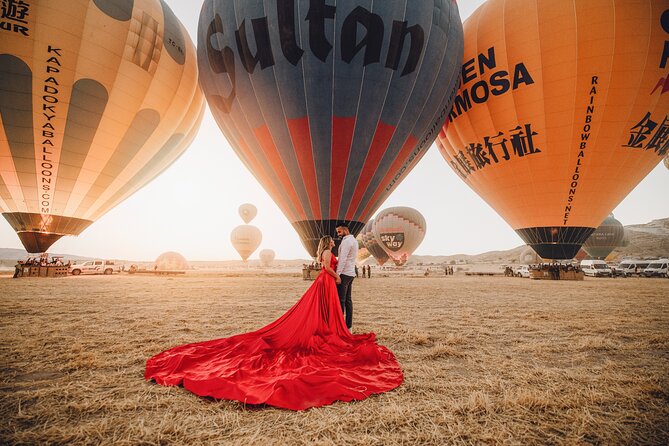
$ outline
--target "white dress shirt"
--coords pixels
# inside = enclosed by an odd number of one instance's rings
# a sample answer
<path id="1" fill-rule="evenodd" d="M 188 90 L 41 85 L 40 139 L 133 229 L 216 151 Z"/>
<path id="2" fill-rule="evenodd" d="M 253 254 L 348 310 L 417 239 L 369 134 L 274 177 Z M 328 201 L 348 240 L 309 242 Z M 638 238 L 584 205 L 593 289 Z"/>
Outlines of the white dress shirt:
<path id="1" fill-rule="evenodd" d="M 358 251 L 358 242 L 352 234 L 349 234 L 342 239 L 338 252 L 339 256 L 338 255 L 337 273 L 341 275 L 342 274 L 353 277 L 355 277 L 355 267 Z"/>

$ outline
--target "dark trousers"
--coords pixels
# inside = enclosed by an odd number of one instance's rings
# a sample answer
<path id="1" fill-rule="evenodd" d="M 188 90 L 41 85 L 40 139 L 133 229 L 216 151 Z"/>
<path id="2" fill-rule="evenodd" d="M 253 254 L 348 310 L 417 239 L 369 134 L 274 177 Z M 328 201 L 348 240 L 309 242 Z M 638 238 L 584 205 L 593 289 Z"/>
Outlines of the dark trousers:
<path id="1" fill-rule="evenodd" d="M 342 310 L 345 317 L 347 327 L 351 330 L 352 324 L 352 312 L 353 314 L 351 293 L 352 289 L 352 283 L 355 277 L 341 274 L 341 283 L 337 285 L 337 289 Z"/>

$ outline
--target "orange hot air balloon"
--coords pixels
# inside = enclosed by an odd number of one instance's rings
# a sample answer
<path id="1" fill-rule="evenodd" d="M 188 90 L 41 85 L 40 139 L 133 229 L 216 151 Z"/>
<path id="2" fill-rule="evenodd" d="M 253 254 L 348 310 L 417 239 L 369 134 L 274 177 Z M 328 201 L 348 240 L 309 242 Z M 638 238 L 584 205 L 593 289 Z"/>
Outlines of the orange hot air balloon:
<path id="1" fill-rule="evenodd" d="M 616 219 L 611 213 L 590 236 L 583 245 L 583 249 L 594 259 L 604 259 L 616 248 L 623 245 L 623 241 L 625 237 L 625 230 L 621 222 Z"/>
<path id="2" fill-rule="evenodd" d="M 546 259 L 571 259 L 594 230 L 615 207 L 667 154 L 669 121 L 669 2 L 654 0 L 488 0 L 465 22 L 465 53 L 462 69 L 462 83 L 448 120 L 438 139 L 438 147 L 453 170 L 497 211 L 540 256 Z"/>
<path id="3" fill-rule="evenodd" d="M 250 203 L 245 203 L 240 206 L 238 212 L 244 223 L 248 224 L 254 219 L 257 214 L 257 207 Z"/>
<path id="4" fill-rule="evenodd" d="M 78 235 L 98 218 L 157 176 L 182 154 L 191 142 L 203 116 L 204 98 L 199 88 L 195 48 L 185 29 L 165 3 L 157 0 L 132 1 L 90 0 L 56 1 L 35 0 L 28 2 L 3 2 L 0 36 L 0 209 L 29 252 L 44 252 L 63 235 Z"/>
<path id="5" fill-rule="evenodd" d="M 231 243 L 245 262 L 249 257 L 259 246 L 262 241 L 262 233 L 257 227 L 250 225 L 240 225 L 231 231 Z"/>
<path id="6" fill-rule="evenodd" d="M 375 239 L 378 244 L 394 262 L 397 266 L 401 266 L 405 264 L 410 256 L 420 244 L 425 237 L 426 229 L 426 222 L 422 214 L 415 209 L 407 207 L 393 207 L 382 210 L 375 218 L 373 224 L 373 231 Z"/>
<path id="7" fill-rule="evenodd" d="M 337 224 L 346 223 L 355 237 L 366 222 L 419 161 L 435 139 L 448 113 L 457 84 L 462 56 L 462 25 L 455 0 L 332 1 L 258 0 L 204 0 L 198 30 L 198 59 L 201 83 L 214 118 L 236 153 L 291 222 L 309 253 L 315 257 L 319 239 L 324 235 L 334 235 Z"/>
<path id="8" fill-rule="evenodd" d="M 263 266 L 267 267 L 271 265 L 275 257 L 275 253 L 273 250 L 269 249 L 264 249 L 259 252 L 259 257 L 261 262 Z"/>

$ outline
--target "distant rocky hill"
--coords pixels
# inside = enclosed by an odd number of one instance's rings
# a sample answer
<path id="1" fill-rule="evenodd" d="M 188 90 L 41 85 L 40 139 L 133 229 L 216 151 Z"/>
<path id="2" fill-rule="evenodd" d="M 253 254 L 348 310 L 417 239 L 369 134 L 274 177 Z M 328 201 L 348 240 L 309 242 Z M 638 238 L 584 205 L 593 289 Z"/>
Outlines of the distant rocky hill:
<path id="1" fill-rule="evenodd" d="M 669 218 L 665 218 L 651 221 L 650 223 L 625 226 L 628 244 L 613 251 L 607 259 L 618 260 L 626 257 L 639 258 L 648 258 L 669 257 Z M 512 249 L 503 251 L 492 251 L 474 255 L 459 254 L 443 256 L 412 256 L 406 264 L 410 266 L 415 265 L 470 264 L 474 263 L 507 264 L 519 263 L 520 255 L 526 246 L 522 245 Z M 0 248 L 0 266 L 13 266 L 16 259 L 25 259 L 30 255 L 24 250 L 18 249 Z M 237 267 L 244 264 L 240 261 L 232 260 L 228 261 L 190 261 L 191 266 L 195 268 L 218 268 Z M 278 266 L 293 266 L 298 267 L 311 261 L 306 259 L 284 260 L 277 259 L 272 264 Z M 58 256 L 63 256 L 65 260 L 82 261 L 91 258 L 67 254 L 51 254 Z M 123 263 L 134 263 L 146 265 L 152 264 L 154 261 L 135 261 L 115 259 Z M 251 267 L 259 265 L 259 260 L 250 260 L 247 265 Z"/>
<path id="2" fill-rule="evenodd" d="M 669 258 L 669 218 L 665 218 L 652 221 L 646 224 L 633 225 L 625 226 L 626 233 L 629 243 L 627 246 L 621 247 L 613 251 L 609 258 L 622 258 L 626 257 L 641 258 Z"/>
<path id="3" fill-rule="evenodd" d="M 665 218 L 651 221 L 650 223 L 625 226 L 628 245 L 615 249 L 606 259 L 611 260 L 620 260 L 624 258 L 669 258 L 669 218 Z M 508 264 L 519 263 L 520 255 L 526 247 L 525 244 L 510 250 L 502 251 L 493 251 L 475 255 L 469 255 L 461 254 L 445 256 L 412 256 L 406 264 L 410 265 L 451 264 L 466 263 L 470 264 L 475 263 Z"/>

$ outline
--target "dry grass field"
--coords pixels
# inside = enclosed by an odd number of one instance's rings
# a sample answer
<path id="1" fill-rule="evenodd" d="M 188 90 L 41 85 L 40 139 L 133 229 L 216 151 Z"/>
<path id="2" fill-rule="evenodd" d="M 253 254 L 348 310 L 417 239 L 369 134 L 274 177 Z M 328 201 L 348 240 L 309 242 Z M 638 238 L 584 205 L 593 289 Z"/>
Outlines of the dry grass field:
<path id="1" fill-rule="evenodd" d="M 587 279 L 581 282 L 557 282 L 497 277 L 375 277 L 354 282 L 354 332 L 376 331 L 380 343 L 393 350 L 404 370 L 405 382 L 398 389 L 360 402 L 344 403 L 298 412 L 200 398 L 180 388 L 166 388 L 143 380 L 145 359 L 174 345 L 218 338 L 259 328 L 285 312 L 310 284 L 293 275 L 257 277 L 189 274 L 181 277 L 109 276 L 14 280 L 0 277 L 0 444 L 111 444 L 115 445 L 216 444 L 323 444 L 327 445 L 390 444 L 669 444 L 669 279 Z"/>

